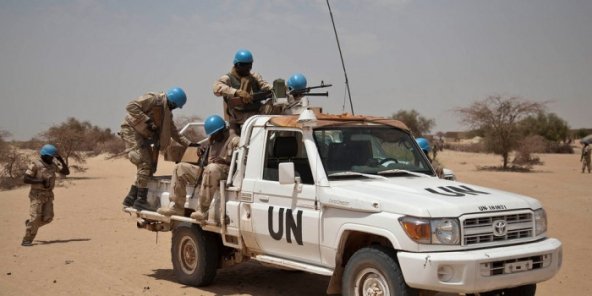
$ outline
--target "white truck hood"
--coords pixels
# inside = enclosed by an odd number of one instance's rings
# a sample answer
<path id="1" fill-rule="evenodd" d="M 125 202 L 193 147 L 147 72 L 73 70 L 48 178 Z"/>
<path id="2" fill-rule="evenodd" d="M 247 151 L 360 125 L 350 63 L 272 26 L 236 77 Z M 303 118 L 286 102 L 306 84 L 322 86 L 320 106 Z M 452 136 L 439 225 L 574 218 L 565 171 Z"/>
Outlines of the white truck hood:
<path id="1" fill-rule="evenodd" d="M 320 199 L 325 206 L 372 212 L 378 212 L 382 211 L 421 217 L 457 217 L 463 214 L 522 209 L 536 209 L 541 208 L 541 204 L 535 199 L 517 194 L 459 182 L 440 179 L 435 177 L 395 176 L 384 180 L 378 179 L 364 179 L 331 181 L 329 187 L 320 191 Z"/>

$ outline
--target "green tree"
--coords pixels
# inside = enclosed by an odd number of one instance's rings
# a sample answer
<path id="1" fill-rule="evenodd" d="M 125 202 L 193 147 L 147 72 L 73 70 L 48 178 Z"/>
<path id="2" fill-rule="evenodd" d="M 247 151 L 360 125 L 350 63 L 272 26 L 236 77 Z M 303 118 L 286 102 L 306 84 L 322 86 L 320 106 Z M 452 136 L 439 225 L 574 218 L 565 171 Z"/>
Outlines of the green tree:
<path id="1" fill-rule="evenodd" d="M 524 136 L 539 135 L 549 141 L 556 142 L 565 141 L 569 136 L 569 126 L 566 121 L 561 118 L 554 113 L 548 113 L 541 111 L 534 115 L 528 116 L 520 122 L 520 127 Z"/>
<path id="2" fill-rule="evenodd" d="M 409 111 L 407 110 L 400 110 L 396 113 L 391 116 L 391 118 L 401 121 L 407 125 L 415 137 L 421 137 L 430 132 L 435 125 L 434 119 L 429 119 L 425 117 L 420 114 L 415 110 L 413 109 Z"/>
<path id="3" fill-rule="evenodd" d="M 508 169 L 509 155 L 518 145 L 519 133 L 518 123 L 523 119 L 529 116 L 543 111 L 545 107 L 545 103 L 530 102 L 518 97 L 511 97 L 491 96 L 481 101 L 478 101 L 467 107 L 457 109 L 462 123 L 469 126 L 474 129 L 480 129 L 484 131 L 486 148 L 491 152 L 502 156 L 503 160 L 503 169 Z"/>

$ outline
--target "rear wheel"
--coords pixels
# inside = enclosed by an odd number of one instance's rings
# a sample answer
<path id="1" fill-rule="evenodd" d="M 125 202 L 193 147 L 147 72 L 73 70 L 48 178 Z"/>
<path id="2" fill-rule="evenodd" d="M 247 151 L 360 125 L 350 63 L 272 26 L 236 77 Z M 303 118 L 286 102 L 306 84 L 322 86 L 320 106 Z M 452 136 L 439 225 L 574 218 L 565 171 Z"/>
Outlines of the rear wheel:
<path id="1" fill-rule="evenodd" d="M 205 286 L 211 284 L 215 277 L 218 266 L 220 254 L 220 250 L 218 242 L 218 238 L 215 234 L 206 232 L 196 225 L 190 226 L 182 226 L 176 227 L 173 231 L 171 251 L 174 274 L 180 283 L 193 286 Z"/>
<path id="2" fill-rule="evenodd" d="M 418 292 L 406 285 L 402 273 L 398 264 L 395 259 L 397 254 L 391 249 L 380 246 L 359 249 L 350 259 L 345 268 L 342 283 L 342 293 L 346 296 L 356 296 L 363 295 L 372 296 L 376 295 L 387 296 L 413 296 L 418 295 Z"/>

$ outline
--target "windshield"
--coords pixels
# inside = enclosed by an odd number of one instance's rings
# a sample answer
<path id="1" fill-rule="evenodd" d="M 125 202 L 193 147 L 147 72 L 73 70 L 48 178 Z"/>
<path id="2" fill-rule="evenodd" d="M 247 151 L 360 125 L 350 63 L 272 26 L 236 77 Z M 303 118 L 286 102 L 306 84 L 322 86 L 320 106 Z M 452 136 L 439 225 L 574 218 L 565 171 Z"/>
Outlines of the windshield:
<path id="1" fill-rule="evenodd" d="M 334 179 L 346 176 L 352 178 L 361 177 L 365 175 L 400 176 L 402 172 L 412 176 L 418 173 L 433 175 L 433 172 L 425 156 L 416 143 L 412 136 L 394 127 L 381 125 L 360 125 L 358 126 L 329 126 L 314 130 L 314 138 L 325 169 L 328 177 Z"/>

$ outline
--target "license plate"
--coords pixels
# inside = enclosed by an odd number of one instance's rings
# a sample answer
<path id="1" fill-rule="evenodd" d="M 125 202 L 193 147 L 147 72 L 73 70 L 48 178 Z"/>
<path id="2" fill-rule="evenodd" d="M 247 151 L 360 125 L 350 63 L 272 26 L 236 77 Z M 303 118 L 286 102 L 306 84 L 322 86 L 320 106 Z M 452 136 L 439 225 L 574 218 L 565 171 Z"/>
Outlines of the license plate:
<path id="1" fill-rule="evenodd" d="M 525 271 L 530 270 L 533 268 L 533 261 L 531 260 L 527 260 L 525 261 L 521 261 L 509 263 L 504 264 L 504 273 L 508 274 L 511 273 L 521 272 Z"/>

